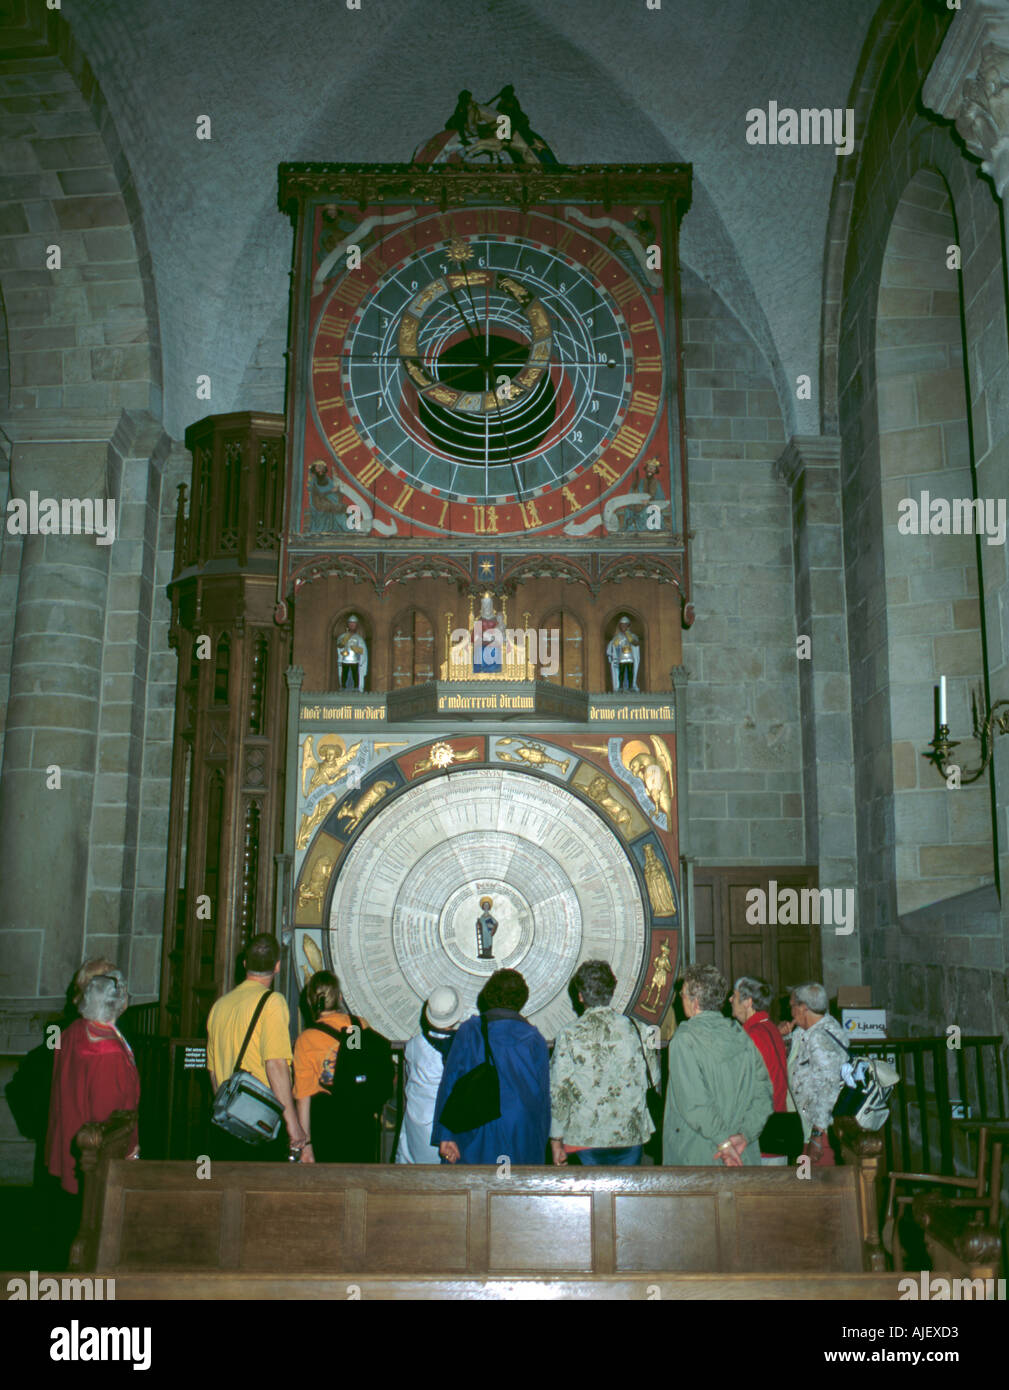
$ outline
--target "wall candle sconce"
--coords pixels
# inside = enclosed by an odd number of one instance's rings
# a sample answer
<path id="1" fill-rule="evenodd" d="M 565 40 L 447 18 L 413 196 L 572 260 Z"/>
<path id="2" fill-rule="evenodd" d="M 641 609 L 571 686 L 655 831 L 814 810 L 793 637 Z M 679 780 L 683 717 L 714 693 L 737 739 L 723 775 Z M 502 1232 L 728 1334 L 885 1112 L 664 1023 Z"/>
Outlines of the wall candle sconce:
<path id="1" fill-rule="evenodd" d="M 1009 733 L 1009 698 L 996 701 L 982 721 L 979 714 L 984 705 L 983 691 L 979 688 L 971 693 L 972 736 L 979 742 L 982 762 L 975 770 L 960 769 L 960 784 L 974 783 L 985 773 L 991 761 L 995 735 Z M 938 731 L 931 743 L 931 750 L 922 755 L 934 763 L 943 779 L 947 778 L 947 770 L 951 765 L 950 754 L 960 743 L 950 739 L 947 711 L 946 677 L 941 675 L 938 694 Z M 1001 715 L 996 713 L 1004 705 L 1007 711 Z"/>

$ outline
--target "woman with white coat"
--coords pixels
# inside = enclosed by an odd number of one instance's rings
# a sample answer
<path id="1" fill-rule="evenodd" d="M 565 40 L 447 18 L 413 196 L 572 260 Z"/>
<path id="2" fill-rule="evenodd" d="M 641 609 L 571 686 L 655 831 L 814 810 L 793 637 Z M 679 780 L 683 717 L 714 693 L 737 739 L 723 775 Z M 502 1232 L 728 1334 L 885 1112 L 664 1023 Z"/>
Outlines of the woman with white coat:
<path id="1" fill-rule="evenodd" d="M 396 1163 L 440 1163 L 439 1149 L 430 1143 L 436 1100 L 445 1062 L 464 1011 L 462 1001 L 455 989 L 445 986 L 434 989 L 421 1014 L 421 1031 L 409 1040 L 405 1049 L 405 1111 L 395 1159 Z"/>

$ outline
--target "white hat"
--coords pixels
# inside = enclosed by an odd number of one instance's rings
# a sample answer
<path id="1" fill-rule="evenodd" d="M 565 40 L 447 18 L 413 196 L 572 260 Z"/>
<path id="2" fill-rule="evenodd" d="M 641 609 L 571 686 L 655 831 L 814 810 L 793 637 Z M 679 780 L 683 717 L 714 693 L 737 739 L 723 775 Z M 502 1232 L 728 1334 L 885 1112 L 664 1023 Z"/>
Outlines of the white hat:
<path id="1" fill-rule="evenodd" d="M 442 986 L 435 989 L 427 1000 L 426 1009 L 428 1021 L 433 1029 L 446 1031 L 457 1025 L 461 1019 L 464 1011 L 462 1002 L 456 990 L 452 987 Z"/>
<path id="2" fill-rule="evenodd" d="M 618 620 L 618 626 L 621 626 L 625 624 L 629 625 L 630 621 L 629 617 L 625 615 Z"/>

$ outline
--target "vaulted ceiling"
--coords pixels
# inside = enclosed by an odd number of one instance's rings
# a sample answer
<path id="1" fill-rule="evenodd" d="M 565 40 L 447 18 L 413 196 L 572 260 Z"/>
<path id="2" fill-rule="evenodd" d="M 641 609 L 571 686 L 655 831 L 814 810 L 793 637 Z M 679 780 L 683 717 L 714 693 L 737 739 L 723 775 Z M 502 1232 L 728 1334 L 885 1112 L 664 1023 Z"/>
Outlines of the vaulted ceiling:
<path id="1" fill-rule="evenodd" d="M 263 360 L 275 408 L 280 408 L 291 230 L 276 206 L 276 166 L 294 160 L 403 161 L 421 140 L 441 128 L 463 86 L 486 98 L 511 81 L 529 117 L 562 162 L 688 161 L 694 165 L 694 201 L 684 224 L 682 259 L 715 289 L 764 351 L 778 385 L 789 430 L 818 432 L 818 402 L 795 402 L 794 376 L 818 371 L 825 231 L 837 158 L 832 147 L 747 145 L 745 111 L 754 106 L 845 107 L 877 0 L 848 0 L 784 5 L 775 0 L 723 0 L 701 4 L 667 0 L 655 11 L 642 0 L 364 0 L 356 11 L 340 0 L 259 0 L 207 5 L 206 0 L 91 0 L 64 13 L 102 88 L 136 183 L 152 256 L 162 341 L 166 427 L 175 435 L 209 408 L 194 394 L 197 375 L 212 374 L 214 413 L 243 408 L 250 364 Z M 212 118 L 212 141 L 196 140 L 196 121 L 203 114 Z"/>

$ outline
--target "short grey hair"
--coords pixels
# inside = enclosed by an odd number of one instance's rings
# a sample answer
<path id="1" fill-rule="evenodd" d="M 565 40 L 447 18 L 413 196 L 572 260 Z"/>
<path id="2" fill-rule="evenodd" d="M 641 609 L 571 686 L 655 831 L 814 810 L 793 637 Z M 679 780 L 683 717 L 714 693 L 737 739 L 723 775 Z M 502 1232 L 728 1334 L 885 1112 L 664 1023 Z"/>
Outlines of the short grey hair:
<path id="1" fill-rule="evenodd" d="M 824 1015 L 828 1012 L 829 1002 L 827 991 L 822 983 L 816 982 L 807 982 L 792 989 L 790 997 L 797 1003 L 806 1006 L 813 1014 Z"/>
<path id="2" fill-rule="evenodd" d="M 607 962 L 599 960 L 584 961 L 574 975 L 572 983 L 576 991 L 582 995 L 586 1008 L 605 1006 L 609 1005 L 616 987 L 616 979 L 610 966 Z"/>
<path id="3" fill-rule="evenodd" d="M 741 1000 L 750 999 L 756 1011 L 767 1011 L 772 998 L 771 986 L 766 982 L 758 977 L 751 977 L 743 976 L 736 980 L 734 988 L 738 993 Z"/>
<path id="4" fill-rule="evenodd" d="M 79 1013 L 82 1017 L 91 1021 L 106 1024 L 114 1024 L 127 1007 L 128 995 L 125 978 L 120 971 L 116 970 L 100 975 L 94 976 L 85 986 L 78 1008 Z"/>
<path id="5" fill-rule="evenodd" d="M 719 1011 L 724 1002 L 728 991 L 726 978 L 714 964 L 691 964 L 686 967 L 683 978 L 684 982 L 683 988 L 686 995 L 697 1003 L 701 1011 Z"/>

